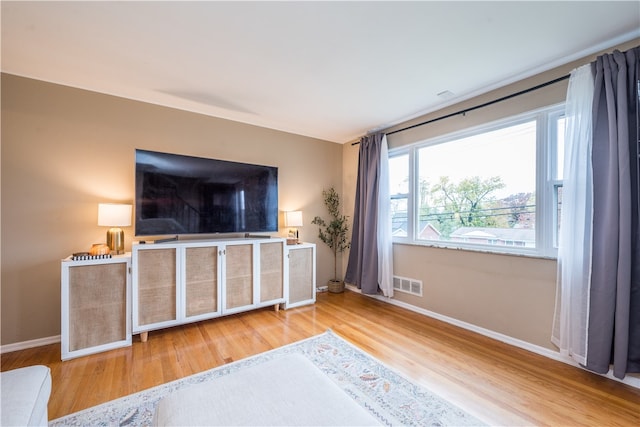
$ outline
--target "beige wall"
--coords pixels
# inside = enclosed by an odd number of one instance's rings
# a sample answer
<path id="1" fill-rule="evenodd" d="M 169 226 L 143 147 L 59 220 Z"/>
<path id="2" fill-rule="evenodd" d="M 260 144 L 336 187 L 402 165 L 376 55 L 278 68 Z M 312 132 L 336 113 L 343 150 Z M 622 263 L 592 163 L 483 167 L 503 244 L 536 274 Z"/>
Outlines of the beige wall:
<path id="1" fill-rule="evenodd" d="M 546 348 L 556 350 L 550 341 L 554 307 L 557 264 L 555 260 L 518 256 L 498 255 L 469 251 L 400 244 L 394 244 L 394 275 L 422 280 L 424 285 L 422 298 L 399 292 L 394 293 L 396 300 Z M 398 147 L 564 101 L 568 82 L 564 80 L 540 90 L 461 115 L 392 135 L 388 139 L 390 149 Z M 388 132 L 485 103 L 535 86 L 570 73 L 572 69 L 596 59 L 593 55 L 483 95 L 398 125 L 387 130 Z M 358 147 L 346 143 L 343 147 L 343 191 L 346 199 L 353 201 L 355 190 L 355 174 L 358 158 Z M 623 51 L 639 44 L 640 38 L 616 47 Z M 346 214 L 353 215 L 352 203 Z"/>
<path id="2" fill-rule="evenodd" d="M 342 188 L 342 147 L 338 144 L 129 100 L 3 74 L 2 78 L 1 221 L 1 341 L 3 345 L 54 336 L 60 334 L 60 260 L 76 251 L 88 250 L 92 243 L 105 241 L 106 229 L 97 226 L 97 203 L 102 202 L 132 202 L 134 190 L 134 149 L 138 148 L 278 166 L 279 170 L 279 210 L 303 210 L 305 226 L 300 229 L 301 239 L 318 243 L 318 283 L 326 283 L 333 270 L 331 252 L 317 238 L 317 228 L 309 223 L 314 215 L 326 215 L 321 196 L 322 189 L 332 185 Z M 132 240 L 133 226 L 125 229 L 128 251 Z M 281 218 L 279 235 L 286 235 Z"/>
<path id="3" fill-rule="evenodd" d="M 280 210 L 303 209 L 305 217 L 300 239 L 318 243 L 318 285 L 324 284 L 333 273 L 333 261 L 329 249 L 317 239 L 317 229 L 309 223 L 314 215 L 326 215 L 321 196 L 322 189 L 334 186 L 342 191 L 346 215 L 352 217 L 359 146 L 337 144 L 233 122 L 3 74 L 2 78 L 1 217 L 1 341 L 3 345 L 60 334 L 60 259 L 75 251 L 86 250 L 92 243 L 104 241 L 105 230 L 96 224 L 98 202 L 132 202 L 134 147 L 279 166 Z M 420 299 L 397 292 L 398 300 L 544 347 L 553 348 L 548 339 L 554 302 L 556 261 L 405 245 L 394 245 L 394 268 L 397 275 L 421 279 L 424 283 L 424 296 Z M 563 100 L 567 81 L 542 90 L 461 116 L 390 136 L 390 147 L 400 146 Z M 398 128 L 492 100 L 566 74 L 575 67 L 591 61 L 590 57 L 402 124 Z M 640 43 L 640 38 L 617 47 L 625 50 Z M 133 229 L 126 230 L 127 245 L 131 243 Z M 344 271 L 348 252 L 338 268 Z"/>

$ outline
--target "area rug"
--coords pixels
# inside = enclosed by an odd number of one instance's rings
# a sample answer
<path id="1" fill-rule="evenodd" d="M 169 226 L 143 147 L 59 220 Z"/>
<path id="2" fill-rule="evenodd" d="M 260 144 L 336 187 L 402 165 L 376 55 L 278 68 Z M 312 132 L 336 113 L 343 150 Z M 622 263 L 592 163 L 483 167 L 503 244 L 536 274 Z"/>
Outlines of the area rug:
<path id="1" fill-rule="evenodd" d="M 50 421 L 48 426 L 151 426 L 155 408 L 160 399 L 178 390 L 194 385 L 212 381 L 219 377 L 293 353 L 301 354 L 308 359 L 341 388 L 346 394 L 363 407 L 382 425 L 451 426 L 484 425 L 481 421 L 423 387 L 413 383 L 329 330 L 322 334 L 254 356 L 139 392 Z"/>

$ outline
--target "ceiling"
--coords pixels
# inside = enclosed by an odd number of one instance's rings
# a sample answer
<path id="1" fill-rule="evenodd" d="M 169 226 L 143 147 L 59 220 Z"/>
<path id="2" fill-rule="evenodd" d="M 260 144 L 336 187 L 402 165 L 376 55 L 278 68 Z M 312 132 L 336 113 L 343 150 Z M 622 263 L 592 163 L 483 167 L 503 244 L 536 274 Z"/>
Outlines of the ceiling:
<path id="1" fill-rule="evenodd" d="M 2 72 L 18 75 L 341 143 L 352 141 L 371 130 L 384 128 L 530 76 L 640 36 L 640 2 L 585 1 L 441 2 L 241 2 L 19 2 L 1 1 Z M 449 90 L 449 97 L 437 95 Z"/>

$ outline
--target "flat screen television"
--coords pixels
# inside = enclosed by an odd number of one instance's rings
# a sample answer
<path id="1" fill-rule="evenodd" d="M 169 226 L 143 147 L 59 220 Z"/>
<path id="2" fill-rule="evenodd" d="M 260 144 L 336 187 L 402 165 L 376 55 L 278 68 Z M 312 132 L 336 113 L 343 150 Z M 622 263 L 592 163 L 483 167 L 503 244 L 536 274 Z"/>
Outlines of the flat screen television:
<path id="1" fill-rule="evenodd" d="M 278 168 L 274 167 L 135 149 L 135 236 L 153 236 L 199 234 L 270 232 L 278 231 Z"/>

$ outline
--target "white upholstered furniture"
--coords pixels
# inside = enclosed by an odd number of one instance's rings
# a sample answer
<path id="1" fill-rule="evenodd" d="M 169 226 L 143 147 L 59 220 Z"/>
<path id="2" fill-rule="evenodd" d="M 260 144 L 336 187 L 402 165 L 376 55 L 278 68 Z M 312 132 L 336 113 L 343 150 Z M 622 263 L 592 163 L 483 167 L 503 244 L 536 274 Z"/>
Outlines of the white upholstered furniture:
<path id="1" fill-rule="evenodd" d="M 48 415 L 47 406 L 52 387 L 50 369 L 45 366 L 38 365 L 2 372 L 0 376 L 0 389 L 1 411 L 0 426 L 48 426 Z"/>
<path id="2" fill-rule="evenodd" d="M 154 417 L 154 425 L 159 426 L 229 426 L 234 425 L 259 426 L 348 426 L 379 425 L 376 419 L 371 415 L 311 362 L 300 354 L 291 354 L 233 372 L 205 383 L 180 390 L 166 397 L 158 403 Z"/>

